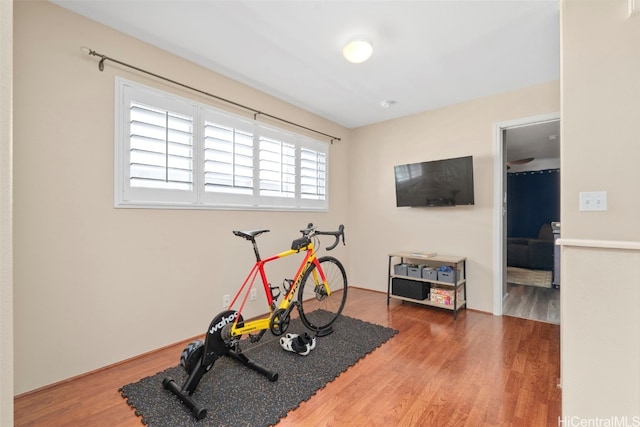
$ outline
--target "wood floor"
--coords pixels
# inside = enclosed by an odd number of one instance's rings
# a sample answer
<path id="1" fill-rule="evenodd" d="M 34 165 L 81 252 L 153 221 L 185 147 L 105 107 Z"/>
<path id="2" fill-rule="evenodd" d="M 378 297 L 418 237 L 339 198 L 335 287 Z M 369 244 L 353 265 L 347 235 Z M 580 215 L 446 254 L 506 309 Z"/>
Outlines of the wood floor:
<path id="1" fill-rule="evenodd" d="M 507 290 L 508 294 L 503 303 L 503 314 L 527 319 L 560 324 L 560 290 L 553 288 L 547 288 L 507 283 Z"/>
<path id="2" fill-rule="evenodd" d="M 278 426 L 350 426 L 357 425 L 380 426 L 557 426 L 560 414 L 561 392 L 557 386 L 559 375 L 559 325 L 505 316 L 500 317 L 471 310 L 461 310 L 455 322 L 450 312 L 393 300 L 387 308 L 385 294 L 351 288 L 344 314 L 400 330 L 399 334 L 364 358 L 281 420 Z M 177 364 L 183 343 L 44 389 L 15 398 L 15 426 L 140 426 L 141 422 L 117 391 L 119 387 Z"/>

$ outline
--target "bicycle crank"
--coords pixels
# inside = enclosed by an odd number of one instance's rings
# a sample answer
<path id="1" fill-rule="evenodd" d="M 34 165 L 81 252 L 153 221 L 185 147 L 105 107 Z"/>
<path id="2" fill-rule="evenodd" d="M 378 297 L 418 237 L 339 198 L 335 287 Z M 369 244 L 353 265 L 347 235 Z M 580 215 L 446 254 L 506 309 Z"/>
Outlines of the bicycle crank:
<path id="1" fill-rule="evenodd" d="M 270 322 L 270 330 L 275 336 L 279 336 L 285 333 L 288 328 L 290 321 L 290 315 L 292 310 L 299 304 L 295 300 L 286 310 L 282 309 L 275 310 L 272 316 Z"/>

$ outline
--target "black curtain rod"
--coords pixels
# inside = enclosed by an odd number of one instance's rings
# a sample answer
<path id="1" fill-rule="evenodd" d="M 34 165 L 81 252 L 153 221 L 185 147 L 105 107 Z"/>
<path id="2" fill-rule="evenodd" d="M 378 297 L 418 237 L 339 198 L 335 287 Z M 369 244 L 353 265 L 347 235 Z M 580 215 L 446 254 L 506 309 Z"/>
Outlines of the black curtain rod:
<path id="1" fill-rule="evenodd" d="M 108 60 L 146 74 L 196 92 L 244 109 L 253 112 L 255 121 L 258 115 L 260 115 L 309 131 L 325 136 L 331 139 L 332 144 L 334 140 L 340 142 L 341 138 L 330 135 L 302 125 L 281 118 L 273 115 L 268 114 L 253 108 L 224 98 L 190 86 L 165 77 L 126 63 L 96 52 L 96 51 L 86 48 L 82 48 L 82 50 L 88 49 L 88 54 L 99 57 L 101 58 L 98 65 L 100 71 L 104 71 L 104 62 Z"/>

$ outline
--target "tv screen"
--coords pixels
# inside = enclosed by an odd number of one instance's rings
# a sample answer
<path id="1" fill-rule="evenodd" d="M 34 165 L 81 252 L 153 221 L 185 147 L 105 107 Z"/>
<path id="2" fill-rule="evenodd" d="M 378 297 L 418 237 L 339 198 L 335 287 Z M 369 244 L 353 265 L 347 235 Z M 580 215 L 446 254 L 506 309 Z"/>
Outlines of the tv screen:
<path id="1" fill-rule="evenodd" d="M 441 206 L 474 205 L 473 160 L 472 156 L 471 156 L 395 166 L 396 201 L 398 207 L 409 206 L 413 207 L 422 206 L 432 207 Z"/>

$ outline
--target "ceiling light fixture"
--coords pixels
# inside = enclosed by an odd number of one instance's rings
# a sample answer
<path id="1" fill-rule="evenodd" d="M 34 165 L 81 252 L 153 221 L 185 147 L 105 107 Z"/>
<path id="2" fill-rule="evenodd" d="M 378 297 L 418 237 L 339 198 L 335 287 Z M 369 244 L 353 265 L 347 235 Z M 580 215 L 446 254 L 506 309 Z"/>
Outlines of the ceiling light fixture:
<path id="1" fill-rule="evenodd" d="M 352 63 L 361 63 L 365 61 L 371 57 L 373 49 L 371 43 L 361 39 L 352 41 L 343 47 L 343 55 L 346 60 Z"/>
<path id="2" fill-rule="evenodd" d="M 388 108 L 396 104 L 396 101 L 392 100 L 385 100 L 380 102 L 380 106 L 383 108 Z"/>

